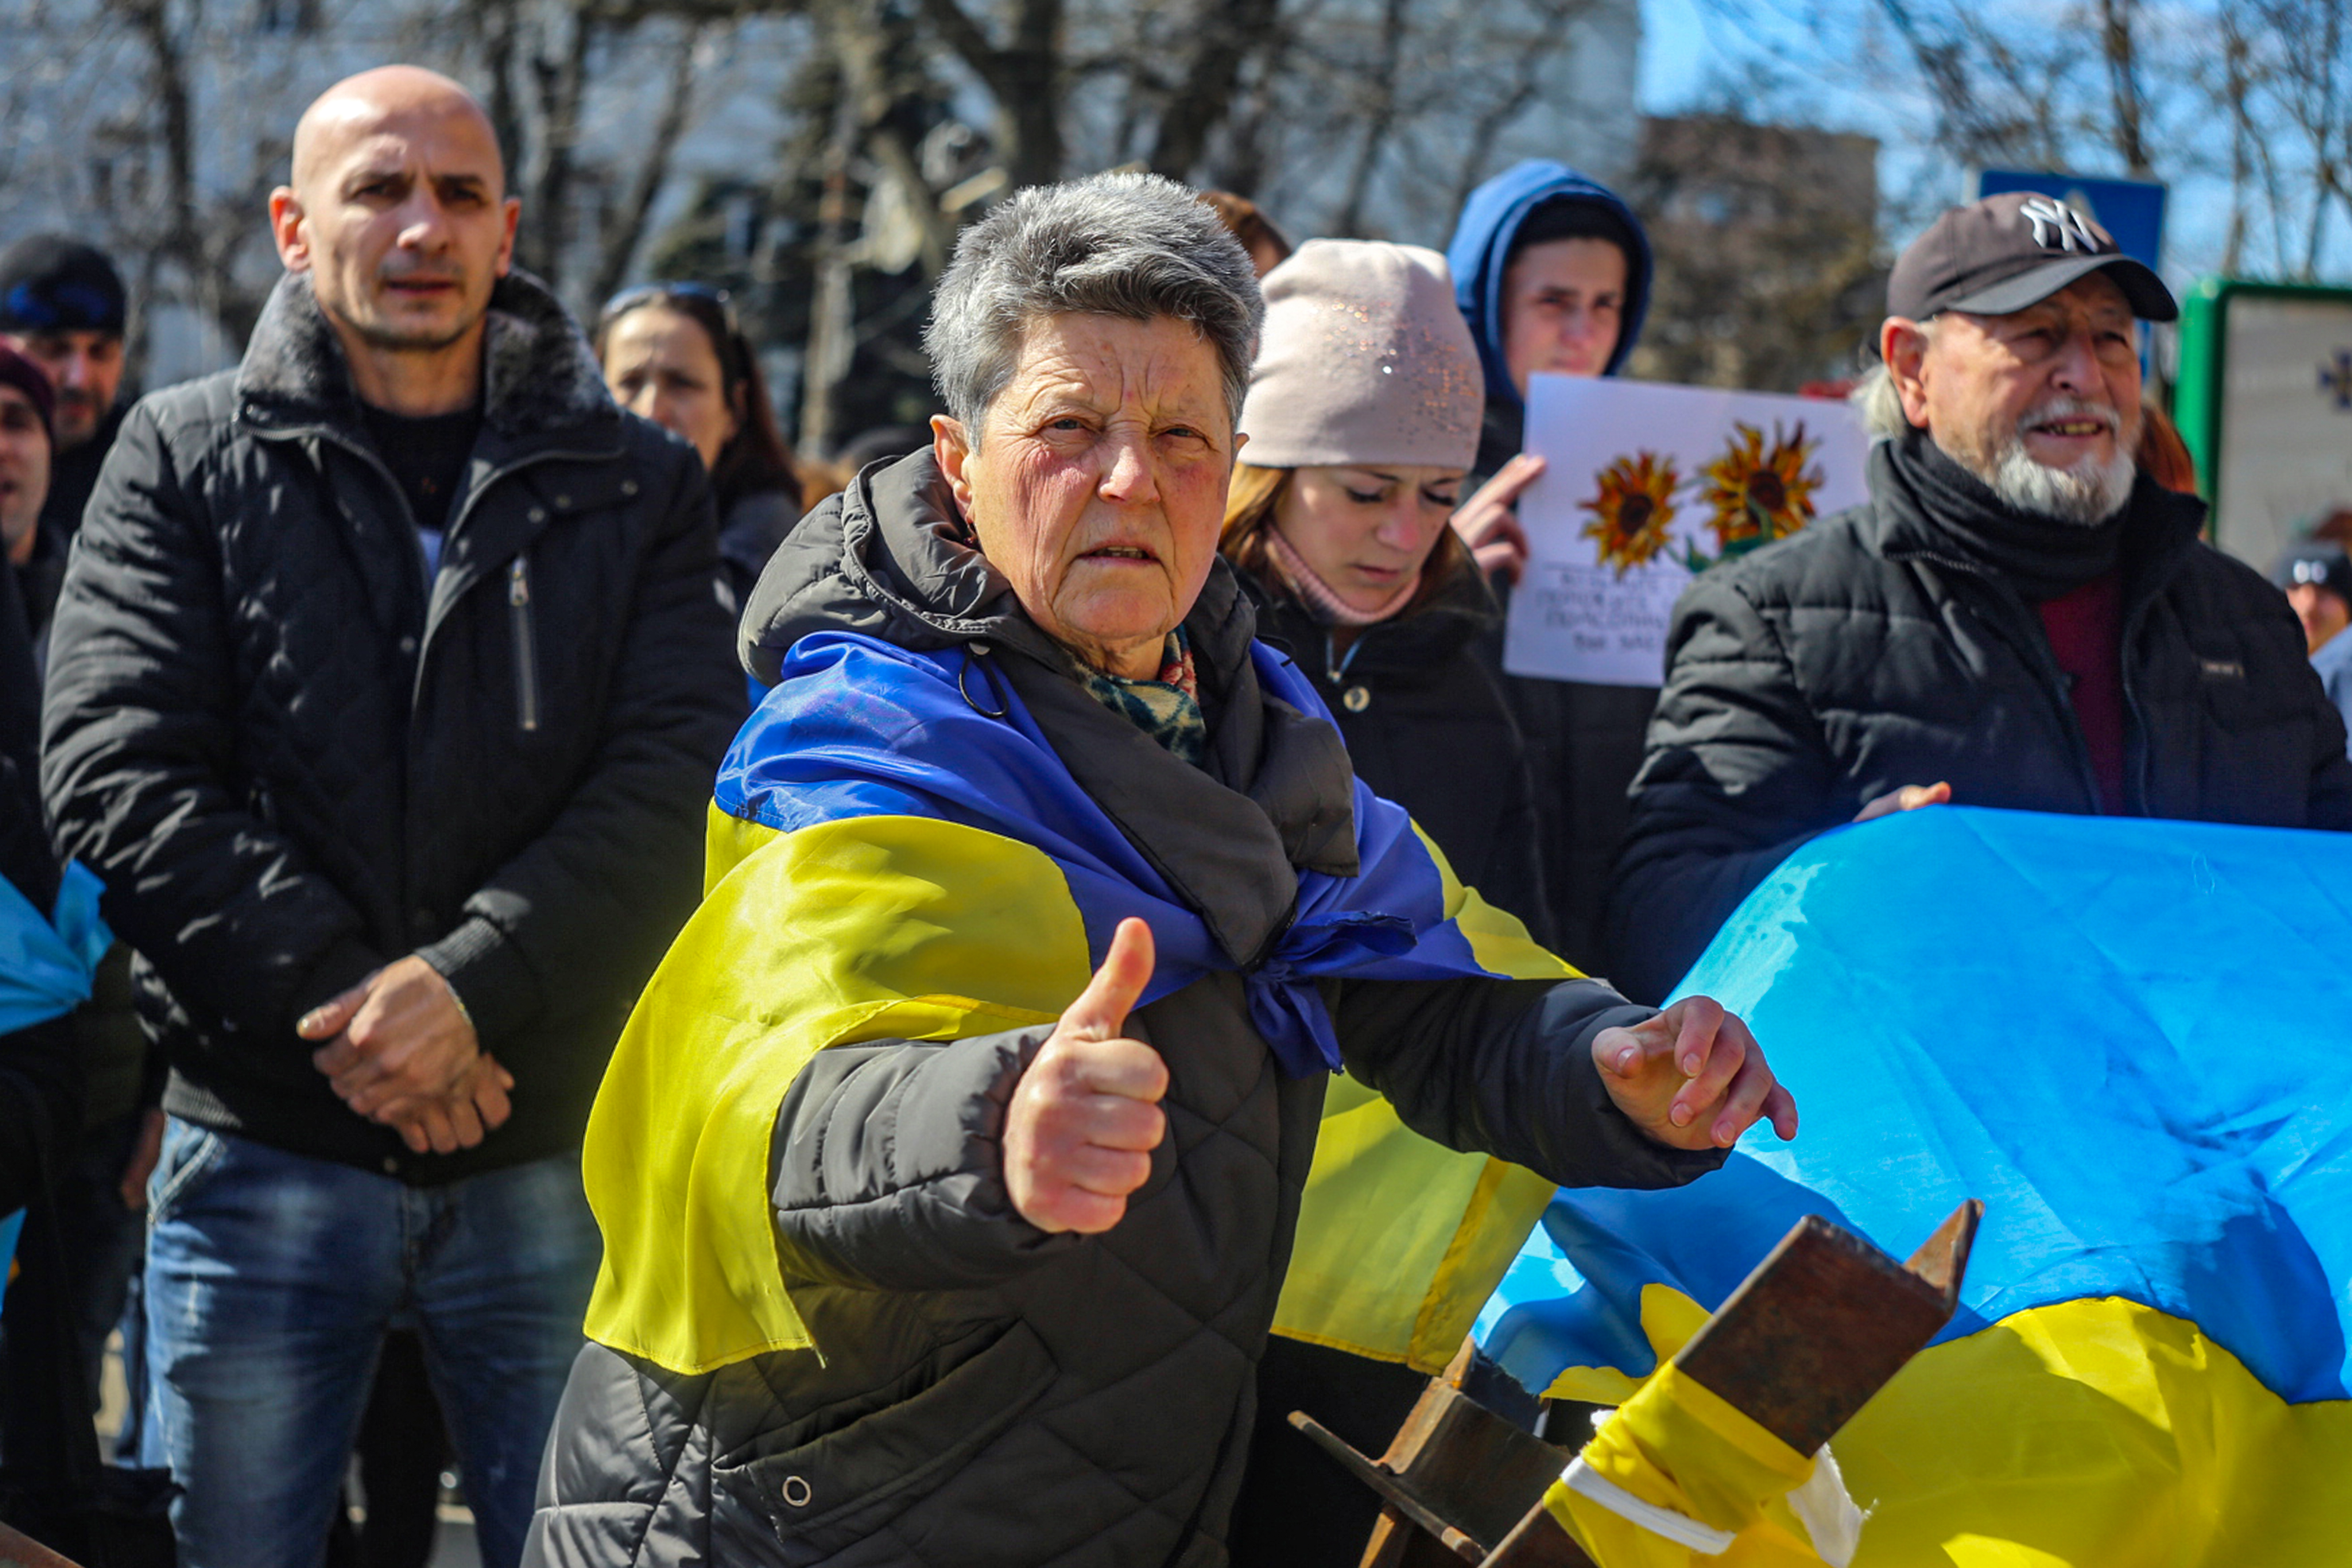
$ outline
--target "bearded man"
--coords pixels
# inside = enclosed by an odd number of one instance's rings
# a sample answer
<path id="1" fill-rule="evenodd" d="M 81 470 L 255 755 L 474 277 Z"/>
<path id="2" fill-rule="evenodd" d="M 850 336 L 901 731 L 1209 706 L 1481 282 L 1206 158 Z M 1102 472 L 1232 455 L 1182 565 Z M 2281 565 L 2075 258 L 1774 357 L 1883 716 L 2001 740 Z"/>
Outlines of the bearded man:
<path id="1" fill-rule="evenodd" d="M 1868 503 L 1695 581 L 1677 606 L 1668 642 L 1668 678 L 1650 729 L 1611 902 L 1612 975 L 1630 996 L 1654 998 L 1671 989 L 1742 899 L 1801 842 L 1843 823 L 1949 801 L 2008 808 L 2342 829 L 2352 826 L 2352 778 L 2344 725 L 2306 661 L 2297 619 L 2261 574 L 2200 542 L 2205 507 L 2137 473 L 2142 386 L 2134 319 L 2172 321 L 2178 307 L 2161 281 L 2084 216 L 2047 196 L 2011 192 L 1946 212 L 1897 259 L 1879 341 L 1883 361 L 1854 395 L 1874 434 Z"/>

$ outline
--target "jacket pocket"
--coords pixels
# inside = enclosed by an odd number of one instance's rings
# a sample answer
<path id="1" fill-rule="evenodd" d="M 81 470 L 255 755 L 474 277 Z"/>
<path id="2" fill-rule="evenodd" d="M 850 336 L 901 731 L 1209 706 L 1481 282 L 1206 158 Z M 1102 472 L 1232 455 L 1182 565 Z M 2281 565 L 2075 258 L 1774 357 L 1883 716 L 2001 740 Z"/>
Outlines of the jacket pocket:
<path id="1" fill-rule="evenodd" d="M 513 560 L 509 570 L 508 595 L 516 679 L 518 728 L 524 732 L 536 732 L 541 722 L 541 693 L 530 581 L 529 556 L 527 550 Z"/>
<path id="2" fill-rule="evenodd" d="M 968 1460 L 1009 1428 L 1049 1388 L 1058 1370 L 1041 1339 L 1027 1324 L 1018 1321 L 993 1342 L 959 1363 L 929 1387 L 810 1441 L 740 1466 L 793 1564 L 818 1563 L 869 1536 L 962 1468 Z"/>

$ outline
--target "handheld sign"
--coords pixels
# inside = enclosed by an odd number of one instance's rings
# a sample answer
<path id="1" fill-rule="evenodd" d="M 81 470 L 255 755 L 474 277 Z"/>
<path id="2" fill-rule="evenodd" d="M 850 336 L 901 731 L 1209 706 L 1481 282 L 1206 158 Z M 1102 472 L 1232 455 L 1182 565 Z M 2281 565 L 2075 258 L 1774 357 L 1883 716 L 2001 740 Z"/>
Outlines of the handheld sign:
<path id="1" fill-rule="evenodd" d="M 1674 602 L 1695 573 L 1752 551 L 1866 499 L 1864 470 L 1869 442 L 1857 416 L 1843 403 L 1779 395 L 1537 374 L 1529 388 L 1526 448 L 1546 458 L 1546 470 L 1520 499 L 1519 518 L 1530 542 L 1528 563 L 1511 600 L 1503 662 L 1512 674 L 1608 685 L 1656 686 L 1663 680 L 1665 636 Z"/>

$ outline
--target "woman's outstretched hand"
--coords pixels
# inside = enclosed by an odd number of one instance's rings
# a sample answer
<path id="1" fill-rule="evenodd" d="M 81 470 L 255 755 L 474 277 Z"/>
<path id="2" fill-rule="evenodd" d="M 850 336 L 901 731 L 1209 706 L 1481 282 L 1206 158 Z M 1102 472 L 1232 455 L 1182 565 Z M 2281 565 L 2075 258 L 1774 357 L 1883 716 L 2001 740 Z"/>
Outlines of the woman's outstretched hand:
<path id="1" fill-rule="evenodd" d="M 1158 1102 L 1166 1095 L 1170 1078 L 1163 1059 L 1150 1046 L 1122 1036 L 1128 1016 L 1151 979 L 1156 957 L 1150 926 L 1139 918 L 1122 921 L 1103 963 L 1024 1072 L 1012 1098 L 1003 1142 L 1007 1187 L 1015 1210 L 1043 1231 L 1096 1234 L 1111 1229 L 1125 1215 L 1128 1196 L 1143 1185 L 1150 1173 L 1150 1154 L 1166 1134 L 1166 1118 Z"/>
<path id="2" fill-rule="evenodd" d="M 1618 1108 L 1656 1142 L 1687 1150 L 1731 1146 L 1750 1125 L 1768 1118 L 1783 1142 L 1795 1137 L 1799 1119 L 1793 1097 L 1778 1082 L 1747 1025 L 1710 998 L 1687 997 L 1639 1026 L 1603 1030 L 1591 1047 L 1608 1091 Z"/>

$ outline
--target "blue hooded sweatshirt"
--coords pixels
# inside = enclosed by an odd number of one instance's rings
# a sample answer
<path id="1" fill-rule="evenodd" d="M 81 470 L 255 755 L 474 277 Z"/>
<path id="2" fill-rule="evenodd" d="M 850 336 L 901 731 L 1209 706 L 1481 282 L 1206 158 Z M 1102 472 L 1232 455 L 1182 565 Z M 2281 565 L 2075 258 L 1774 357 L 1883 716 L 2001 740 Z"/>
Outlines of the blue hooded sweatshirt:
<path id="1" fill-rule="evenodd" d="M 1549 160 L 1527 160 L 1478 186 L 1468 197 L 1446 254 L 1458 303 L 1477 344 L 1485 372 L 1490 416 L 1507 412 L 1514 422 L 1524 419 L 1524 405 L 1509 376 L 1502 341 L 1502 306 L 1504 274 L 1513 238 L 1536 207 L 1562 197 L 1598 205 L 1622 221 L 1633 238 L 1618 343 L 1601 374 L 1616 375 L 1636 343 L 1649 300 L 1654 268 L 1652 251 L 1641 221 L 1616 194 L 1564 164 Z"/>

